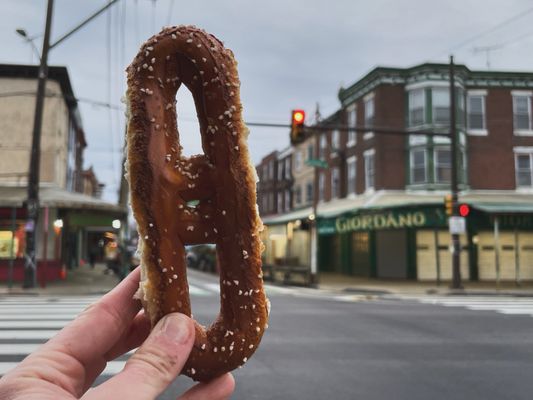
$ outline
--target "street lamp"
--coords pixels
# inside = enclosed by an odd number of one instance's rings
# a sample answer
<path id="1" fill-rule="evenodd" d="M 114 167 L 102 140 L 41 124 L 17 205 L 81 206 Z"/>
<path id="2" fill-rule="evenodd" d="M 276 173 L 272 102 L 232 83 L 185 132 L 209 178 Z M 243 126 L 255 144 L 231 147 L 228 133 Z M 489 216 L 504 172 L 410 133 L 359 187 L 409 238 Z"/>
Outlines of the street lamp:
<path id="1" fill-rule="evenodd" d="M 37 58 L 40 62 L 41 58 L 41 57 L 39 52 L 34 42 L 34 38 L 35 40 L 39 35 L 34 36 L 32 37 L 28 36 L 28 35 L 25 29 L 21 28 L 16 28 L 16 33 L 20 35 L 25 41 L 29 43 L 31 47 L 33 52 L 37 57 Z"/>

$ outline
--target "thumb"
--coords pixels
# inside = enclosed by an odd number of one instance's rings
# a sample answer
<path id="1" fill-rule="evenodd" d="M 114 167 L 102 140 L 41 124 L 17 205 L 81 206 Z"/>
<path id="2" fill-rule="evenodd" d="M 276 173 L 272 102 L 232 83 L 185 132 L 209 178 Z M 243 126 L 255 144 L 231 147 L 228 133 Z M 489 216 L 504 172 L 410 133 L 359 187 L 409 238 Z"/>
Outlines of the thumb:
<path id="1" fill-rule="evenodd" d="M 130 400 L 143 399 L 153 399 L 162 392 L 179 374 L 188 358 L 194 342 L 194 326 L 192 320 L 183 314 L 173 313 L 166 316 L 158 322 L 149 336 L 146 340 L 127 362 L 123 370 L 119 374 L 102 384 L 87 393 L 87 399 L 117 398 L 126 398 Z"/>

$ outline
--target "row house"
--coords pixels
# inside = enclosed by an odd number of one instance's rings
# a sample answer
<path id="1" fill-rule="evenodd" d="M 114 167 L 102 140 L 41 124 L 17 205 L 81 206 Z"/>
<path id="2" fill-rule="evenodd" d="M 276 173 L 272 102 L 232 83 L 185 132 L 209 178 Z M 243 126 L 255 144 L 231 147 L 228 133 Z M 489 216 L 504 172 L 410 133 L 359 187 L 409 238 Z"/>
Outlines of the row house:
<path id="1" fill-rule="evenodd" d="M 318 229 L 318 270 L 365 277 L 431 280 L 451 279 L 450 237 L 442 198 L 450 191 L 452 161 L 449 136 L 450 106 L 449 65 L 427 63 L 404 69 L 378 67 L 350 86 L 339 91 L 340 110 L 316 125 L 324 128 L 293 147 L 293 210 L 264 218 L 268 228 L 284 224 L 286 232 L 307 228 L 306 219 L 316 217 Z M 461 235 L 461 276 L 468 280 L 533 280 L 533 124 L 532 120 L 533 72 L 473 71 L 461 64 L 455 67 L 458 150 L 458 177 L 461 202 L 468 204 L 472 211 L 467 220 L 467 232 Z M 312 167 L 305 162 L 314 159 L 323 161 L 326 168 Z M 277 234 L 275 238 L 290 251 L 290 240 Z M 365 127 L 365 132 L 347 131 L 341 127 Z M 316 186 L 317 216 L 312 215 L 312 206 Z M 385 128 L 398 132 L 383 134 L 371 129 Z M 307 186 L 313 193 L 307 195 Z"/>

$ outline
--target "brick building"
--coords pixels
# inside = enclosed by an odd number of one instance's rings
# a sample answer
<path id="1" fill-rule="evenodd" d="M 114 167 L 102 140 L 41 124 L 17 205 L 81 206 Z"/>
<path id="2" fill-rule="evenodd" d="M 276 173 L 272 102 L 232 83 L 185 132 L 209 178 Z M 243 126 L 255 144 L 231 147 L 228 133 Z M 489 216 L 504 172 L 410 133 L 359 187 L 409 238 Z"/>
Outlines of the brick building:
<path id="1" fill-rule="evenodd" d="M 326 162 L 328 167 L 316 170 L 314 183 L 318 191 L 317 223 L 318 227 L 318 271 L 331 271 L 358 276 L 428 280 L 451 278 L 450 238 L 442 199 L 450 190 L 452 164 L 449 137 L 421 134 L 425 132 L 444 133 L 449 132 L 449 81 L 448 64 L 422 64 L 409 68 L 376 68 L 349 87 L 339 90 L 340 109 L 320 124 L 335 126 L 390 128 L 408 131 L 409 135 L 376 134 L 372 132 L 350 132 L 332 129 L 312 135 L 304 143 L 314 142 L 314 157 Z M 533 280 L 533 134 L 532 117 L 533 73 L 515 72 L 473 71 L 460 64 L 456 69 L 456 91 L 460 201 L 470 205 L 472 211 L 468 218 L 466 234 L 462 235 L 461 271 L 464 279 L 481 280 Z M 298 188 L 293 186 L 294 204 L 302 207 L 289 213 L 265 218 L 267 227 L 280 226 L 292 222 L 305 228 L 305 213 L 310 214 L 308 203 L 298 202 Z M 299 144 L 292 153 L 298 157 L 304 144 Z M 300 162 L 293 157 L 293 165 Z"/>

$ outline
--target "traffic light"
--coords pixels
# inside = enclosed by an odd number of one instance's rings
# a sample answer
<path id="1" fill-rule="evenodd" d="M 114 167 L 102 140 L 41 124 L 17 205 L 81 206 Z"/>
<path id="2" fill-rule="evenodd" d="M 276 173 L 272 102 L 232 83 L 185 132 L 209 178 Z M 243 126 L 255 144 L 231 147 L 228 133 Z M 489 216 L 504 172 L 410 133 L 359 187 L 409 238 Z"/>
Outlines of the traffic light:
<path id="1" fill-rule="evenodd" d="M 292 110 L 291 123 L 291 131 L 290 136 L 291 140 L 291 144 L 294 144 L 300 142 L 304 139 L 304 129 L 305 115 L 305 111 L 298 109 L 296 110 Z"/>
<path id="2" fill-rule="evenodd" d="M 453 214 L 453 199 L 451 194 L 445 196 L 445 211 L 447 216 L 452 216 Z"/>
<path id="3" fill-rule="evenodd" d="M 460 204 L 459 207 L 459 215 L 462 217 L 467 217 L 470 213 L 470 206 L 467 204 Z"/>

